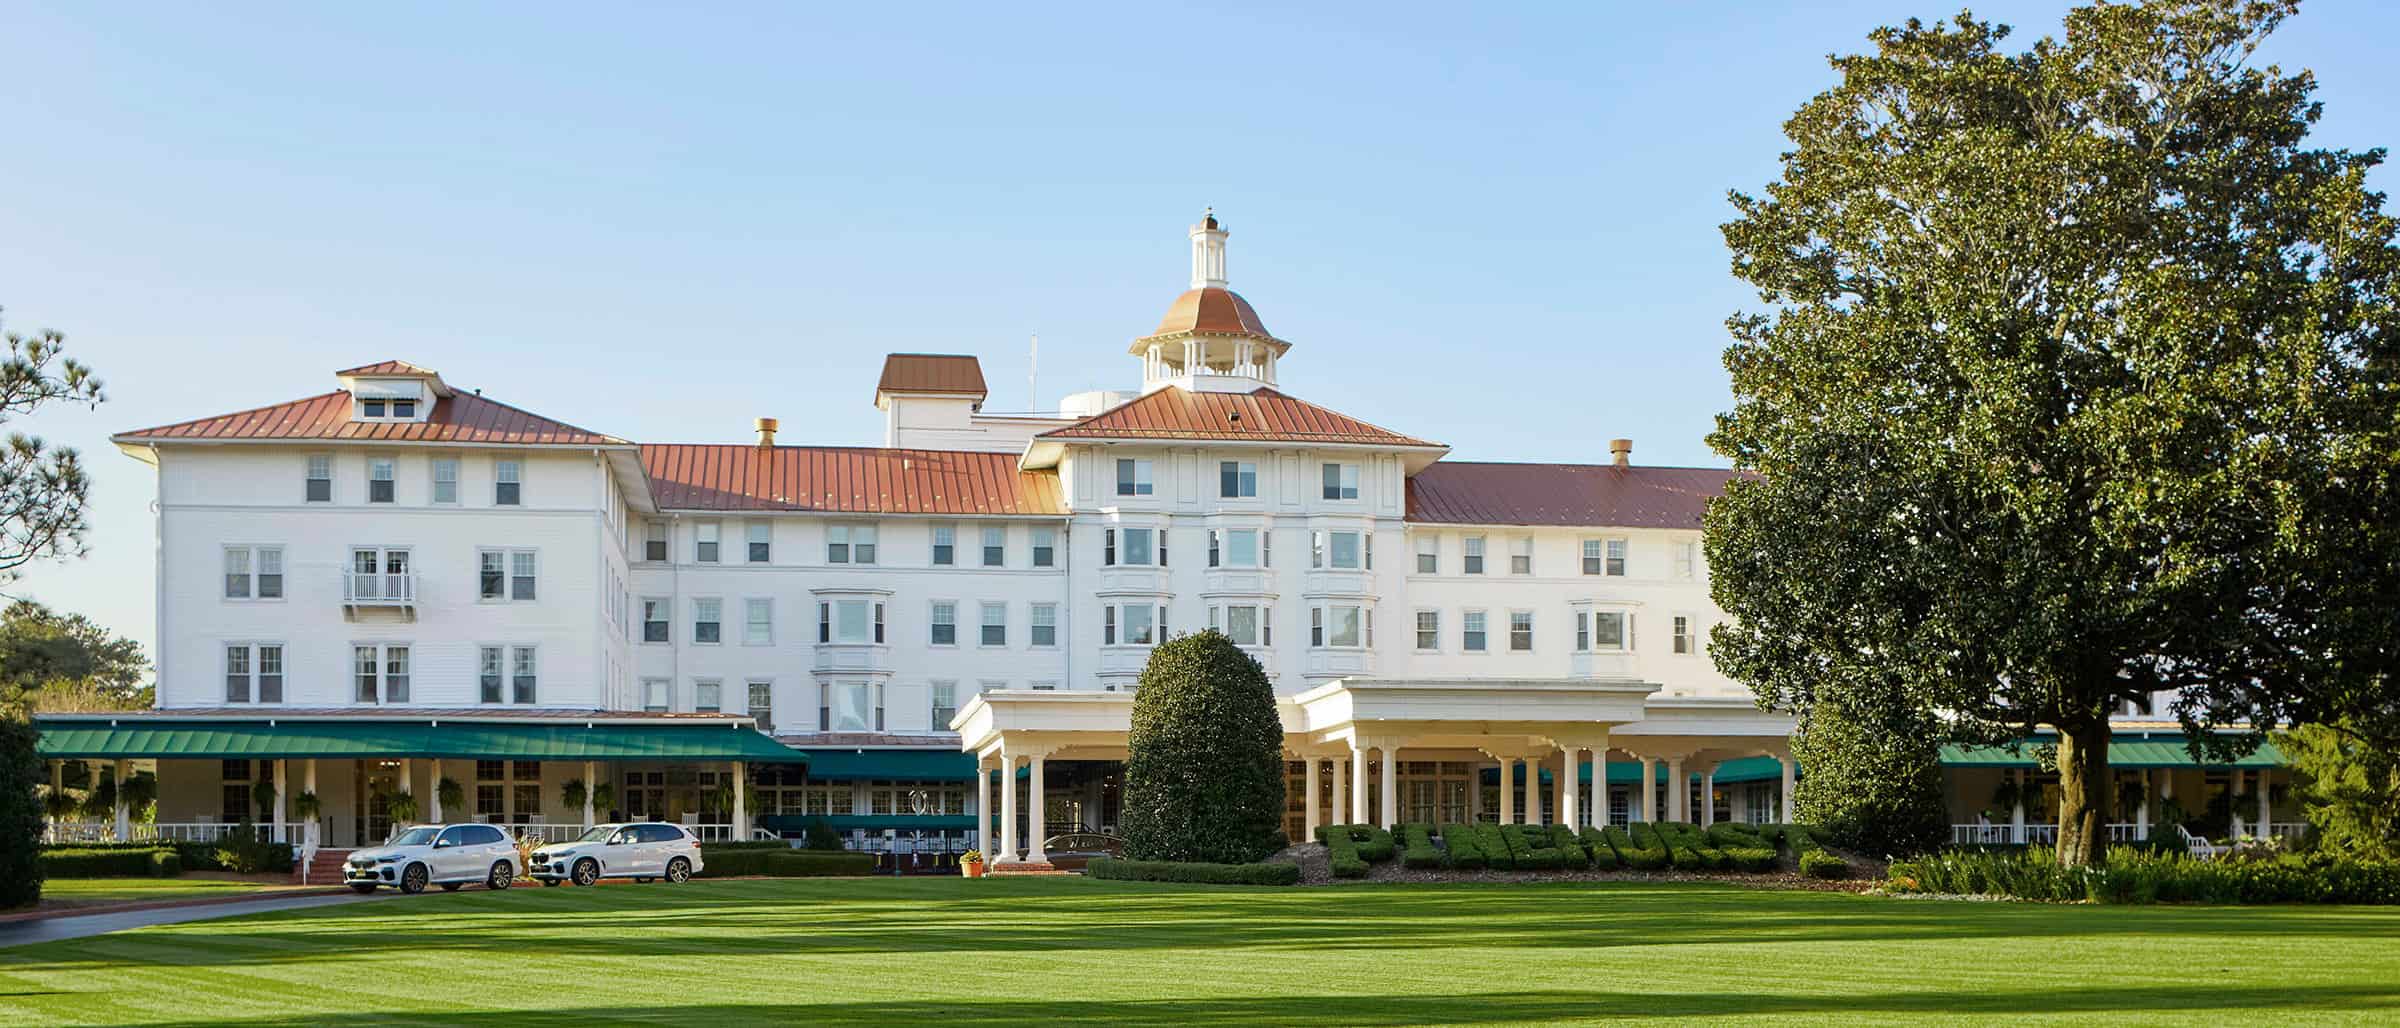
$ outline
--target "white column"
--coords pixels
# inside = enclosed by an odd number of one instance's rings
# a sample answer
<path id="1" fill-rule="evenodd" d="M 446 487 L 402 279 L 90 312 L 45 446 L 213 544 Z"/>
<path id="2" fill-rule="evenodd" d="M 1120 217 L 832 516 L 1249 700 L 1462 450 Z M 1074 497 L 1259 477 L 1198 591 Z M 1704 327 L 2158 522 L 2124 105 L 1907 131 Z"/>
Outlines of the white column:
<path id="1" fill-rule="evenodd" d="M 2022 768 L 2013 768 L 2008 771 L 2012 779 L 2017 785 L 2017 795 L 2012 807 L 2010 842 L 2023 844 L 2027 841 L 2026 826 L 2026 811 L 2023 799 L 2023 790 L 2027 787 L 2029 776 Z"/>
<path id="2" fill-rule="evenodd" d="M 279 842 L 289 842 L 287 823 L 288 799 L 290 793 L 288 775 L 288 761 L 281 759 L 273 761 L 274 797 L 272 815 L 273 826 L 271 838 Z"/>
<path id="3" fill-rule="evenodd" d="M 746 805 L 746 763 L 741 761 L 733 761 L 731 765 L 733 792 L 733 809 L 730 813 L 733 841 L 748 841 L 750 835 Z"/>
<path id="4" fill-rule="evenodd" d="M 1370 780 L 1368 758 L 1368 747 L 1358 740 L 1352 739 L 1352 768 L 1353 780 L 1351 794 L 1352 805 L 1351 824 L 1364 825 L 1371 823 L 1368 810 Z"/>
<path id="5" fill-rule="evenodd" d="M 1656 761 L 1652 758 L 1645 756 L 1639 758 L 1642 773 L 1639 789 L 1639 799 L 1628 812 L 1641 822 L 1656 822 Z"/>
<path id="6" fill-rule="evenodd" d="M 1079 826 L 1082 830 L 1096 833 L 1102 831 L 1104 792 L 1103 783 L 1098 775 L 1090 775 L 1085 780 L 1085 798 L 1082 805 L 1083 815 L 1079 820 Z"/>
<path id="7" fill-rule="evenodd" d="M 1716 807 L 1713 786 L 1713 765 L 1701 773 L 1700 793 L 1703 801 L 1703 813 L 1701 823 L 1704 827 L 1715 824 Z"/>
<path id="8" fill-rule="evenodd" d="M 2271 789 L 2267 769 L 2261 768 L 2253 773 L 2257 801 L 2258 827 L 2254 834 L 2264 839 L 2271 832 L 2272 818 Z"/>
<path id="9" fill-rule="evenodd" d="M 2149 828 L 2153 772 L 2149 769 L 2143 769 L 2137 772 L 2137 778 L 2141 786 L 2140 799 L 2135 812 L 2135 840 L 2147 840 Z"/>
<path id="10" fill-rule="evenodd" d="M 411 758 L 400 758 L 398 772 L 398 788 L 400 793 L 413 796 L 413 764 Z"/>
<path id="11" fill-rule="evenodd" d="M 1045 808 L 1045 787 L 1044 772 L 1046 759 L 1044 754 L 1037 752 L 1030 757 L 1029 794 L 1029 806 L 1027 828 L 1029 834 L 1027 860 L 1036 863 L 1046 862 L 1046 855 L 1042 849 L 1043 838 L 1046 831 Z"/>
<path id="12" fill-rule="evenodd" d="M 1327 759 L 1328 768 L 1330 772 L 1332 793 L 1331 798 L 1329 816 L 1336 823 L 1344 823 L 1342 819 L 1347 809 L 1347 771 L 1339 757 Z"/>
<path id="13" fill-rule="evenodd" d="M 1398 826 L 1396 772 L 1396 745 L 1381 746 L 1381 768 L 1382 778 L 1380 792 L 1382 808 L 1382 824 L 1387 829 L 1394 829 Z"/>
<path id="14" fill-rule="evenodd" d="M 1499 823 L 1504 824 L 1515 823 L 1515 802 L 1514 798 L 1515 782 L 1514 759 L 1509 757 L 1500 757 Z"/>
<path id="15" fill-rule="evenodd" d="M 1001 791 L 1001 825 L 1000 829 L 1001 851 L 995 862 L 1015 862 L 1019 860 L 1017 845 L 1017 791 L 1014 772 L 1017 756 L 1003 749 L 999 771 L 999 787 Z"/>
<path id="16" fill-rule="evenodd" d="M 126 795 L 126 783 L 130 761 L 121 759 L 114 762 L 113 769 L 115 803 L 113 808 L 114 820 L 114 839 L 119 842 L 130 842 L 130 809 Z"/>
<path id="17" fill-rule="evenodd" d="M 996 859 L 995 838 L 989 830 L 993 820 L 993 813 L 990 802 L 991 794 L 991 770 L 986 761 L 979 757 L 977 761 L 975 814 L 976 826 L 974 846 L 985 853 L 987 862 Z"/>
<path id="18" fill-rule="evenodd" d="M 1611 825 L 1611 792 L 1608 781 L 1607 747 L 1594 747 L 1592 754 L 1593 777 L 1592 826 L 1605 830 Z"/>
<path id="19" fill-rule="evenodd" d="M 1668 771 L 1669 787 L 1667 799 L 1668 820 L 1686 822 L 1691 821 L 1689 808 L 1690 786 L 1681 756 L 1668 760 Z"/>
<path id="20" fill-rule="evenodd" d="M 319 799 L 319 812 L 311 816 L 303 830 L 304 845 L 312 852 L 321 845 L 320 834 L 320 824 L 322 820 L 322 796 L 318 794 L 318 762 L 316 758 L 310 758 L 304 761 L 303 791 Z"/>
<path id="21" fill-rule="evenodd" d="M 1304 786 L 1305 802 L 1305 833 L 1303 842 L 1315 841 L 1321 822 L 1320 802 L 1322 789 L 1320 778 L 1322 766 L 1319 758 L 1313 754 L 1304 757 L 1306 770 Z"/>
<path id="22" fill-rule="evenodd" d="M 1571 747 L 1561 747 L 1561 770 L 1557 784 L 1555 803 L 1557 810 L 1557 821 L 1573 832 L 1578 826 L 1577 809 L 1578 805 L 1579 749 Z"/>
<path id="23" fill-rule="evenodd" d="M 1796 815 L 1795 780 L 1796 764 L 1790 756 L 1779 757 L 1781 774 L 1782 818 L 1784 823 L 1795 823 L 1797 819 Z"/>
<path id="24" fill-rule="evenodd" d="M 2231 833 L 2237 839 L 2245 833 L 2244 819 L 2238 809 L 2232 808 L 2232 801 L 2238 799 L 2242 794 L 2245 772 L 2236 768 L 2231 773 L 2229 784 L 2229 802 Z"/>
<path id="25" fill-rule="evenodd" d="M 431 758 L 429 762 L 429 794 L 427 807 L 429 814 L 427 818 L 428 822 L 437 824 L 443 823 L 444 819 L 441 803 L 441 792 L 440 785 L 442 774 L 442 762 L 440 758 Z"/>
<path id="26" fill-rule="evenodd" d="M 583 780 L 585 787 L 585 797 L 581 809 L 582 826 L 587 829 L 595 824 L 594 799 L 598 784 L 596 777 L 597 771 L 595 762 L 585 761 L 583 765 Z"/>

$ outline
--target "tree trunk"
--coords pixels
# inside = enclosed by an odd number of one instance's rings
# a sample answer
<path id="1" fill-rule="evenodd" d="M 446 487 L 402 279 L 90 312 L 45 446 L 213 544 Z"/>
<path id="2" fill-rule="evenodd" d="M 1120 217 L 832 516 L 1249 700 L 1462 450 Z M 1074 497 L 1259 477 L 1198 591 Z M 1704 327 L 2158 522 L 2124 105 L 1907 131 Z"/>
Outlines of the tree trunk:
<path id="1" fill-rule="evenodd" d="M 2056 754 L 2060 778 L 2060 804 L 2056 854 L 2061 864 L 2068 867 L 2098 866 L 2103 860 L 2107 838 L 2109 799 L 2107 750 L 2111 734 L 2105 721 L 2070 728 L 2062 727 Z"/>

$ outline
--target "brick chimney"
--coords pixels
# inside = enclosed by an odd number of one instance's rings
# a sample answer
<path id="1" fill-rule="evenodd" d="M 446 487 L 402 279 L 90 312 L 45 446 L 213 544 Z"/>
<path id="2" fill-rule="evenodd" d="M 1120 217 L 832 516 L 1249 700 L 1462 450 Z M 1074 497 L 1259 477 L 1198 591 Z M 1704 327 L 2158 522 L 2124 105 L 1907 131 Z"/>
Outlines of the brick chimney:
<path id="1" fill-rule="evenodd" d="M 775 437 L 778 427 L 778 420 L 771 417 L 760 417 L 755 420 L 755 428 L 758 438 L 757 446 L 763 449 L 773 448 L 775 441 Z"/>
<path id="2" fill-rule="evenodd" d="M 1629 467 L 1632 447 L 1632 440 L 1624 438 L 1610 440 L 1610 447 L 1613 457 L 1613 464 L 1618 467 Z"/>

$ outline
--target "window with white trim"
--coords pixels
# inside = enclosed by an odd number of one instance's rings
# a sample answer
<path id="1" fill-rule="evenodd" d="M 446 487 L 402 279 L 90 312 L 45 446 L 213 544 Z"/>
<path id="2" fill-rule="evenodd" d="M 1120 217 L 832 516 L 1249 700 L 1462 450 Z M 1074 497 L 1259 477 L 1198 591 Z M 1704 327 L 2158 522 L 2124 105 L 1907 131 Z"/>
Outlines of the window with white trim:
<path id="1" fill-rule="evenodd" d="M 984 567 L 1000 567 L 1005 565 L 1005 555 L 1006 527 L 999 525 L 987 525 L 982 528 L 981 562 Z"/>
<path id="2" fill-rule="evenodd" d="M 693 711 L 701 713 L 719 713 L 722 709 L 722 681 L 717 679 L 695 679 L 694 685 Z"/>
<path id="3" fill-rule="evenodd" d="M 672 683 L 669 679 L 652 678 L 642 680 L 642 694 L 643 710 L 650 712 L 669 712 L 673 710 Z"/>
<path id="4" fill-rule="evenodd" d="M 1238 646 L 1272 646 L 1269 607 L 1251 604 L 1234 604 L 1221 607 L 1210 607 L 1210 628 L 1219 630 Z"/>
<path id="5" fill-rule="evenodd" d="M 1671 620 L 1672 653 L 1679 655 L 1687 655 L 1697 652 L 1693 635 L 1691 617 L 1684 615 L 1674 615 Z"/>
<path id="6" fill-rule="evenodd" d="M 1486 612 L 1479 610 L 1468 610 L 1462 614 L 1462 650 L 1468 652 L 1487 652 L 1487 635 Z"/>
<path id="7" fill-rule="evenodd" d="M 956 682 L 949 680 L 937 680 L 930 683 L 930 724 L 936 730 L 946 730 L 950 721 L 956 717 L 958 707 Z"/>
<path id="8" fill-rule="evenodd" d="M 773 599 L 765 597 L 751 597 L 745 599 L 745 619 L 744 644 L 756 646 L 773 644 Z"/>
<path id="9" fill-rule="evenodd" d="M 771 680 L 753 679 L 746 682 L 748 715 L 754 719 L 759 730 L 771 734 L 775 727 L 773 705 L 773 688 Z"/>
<path id="10" fill-rule="evenodd" d="M 304 501 L 314 503 L 332 502 L 333 458 L 325 454 L 316 454 L 305 457 L 304 488 Z"/>
<path id="11" fill-rule="evenodd" d="M 1365 628 L 1366 620 L 1360 605 L 1332 604 L 1311 607 L 1311 646 L 1323 648 L 1357 648 L 1371 643 L 1370 629 Z"/>
<path id="12" fill-rule="evenodd" d="M 1532 575 L 1534 540 L 1529 536 L 1520 536 L 1511 539 L 1510 571 L 1512 575 Z"/>
<path id="13" fill-rule="evenodd" d="M 773 522 L 761 519 L 749 521 L 746 525 L 746 558 L 749 563 L 770 563 L 772 559 Z"/>
<path id="14" fill-rule="evenodd" d="M 1256 568 L 1264 566 L 1260 531 L 1255 529 L 1211 529 L 1208 533 L 1208 567 Z"/>
<path id="15" fill-rule="evenodd" d="M 876 563 L 877 527 L 870 524 L 838 524 L 828 526 L 826 559 L 829 564 L 871 565 Z"/>
<path id="16" fill-rule="evenodd" d="M 494 500 L 495 505 L 521 505 L 523 468 L 522 461 L 514 459 L 501 459 L 494 462 L 495 487 Z"/>
<path id="17" fill-rule="evenodd" d="M 820 731 L 884 731 L 884 720 L 880 688 L 875 683 L 863 681 L 828 681 L 821 683 Z"/>
<path id="18" fill-rule="evenodd" d="M 931 527 L 931 564 L 938 566 L 950 566 L 955 564 L 955 546 L 956 526 L 948 524 L 936 524 Z"/>
<path id="19" fill-rule="evenodd" d="M 1362 567 L 1364 552 L 1362 534 L 1355 531 L 1320 531 L 1312 532 L 1311 568 L 1358 569 Z M 1370 563 L 1363 566 L 1371 567 Z"/>
<path id="20" fill-rule="evenodd" d="M 535 703 L 538 695 L 538 664 L 536 647 L 530 646 L 511 646 L 487 645 L 478 648 L 479 703 L 487 704 L 506 704 L 529 705 Z"/>
<path id="21" fill-rule="evenodd" d="M 1419 574 L 1438 574 L 1440 536 L 1430 533 L 1424 533 L 1415 536 L 1415 571 Z"/>
<path id="22" fill-rule="evenodd" d="M 1053 603 L 1035 603 L 1030 605 L 1029 632 L 1029 644 L 1036 647 L 1054 647 L 1057 643 L 1058 604 Z"/>
<path id="23" fill-rule="evenodd" d="M 396 497 L 396 459 L 388 457 L 371 457 L 367 462 L 367 498 L 369 503 L 393 503 Z"/>
<path id="24" fill-rule="evenodd" d="M 698 563 L 719 563 L 721 556 L 721 544 L 722 522 L 715 520 L 707 520 L 694 522 L 694 561 Z"/>
<path id="25" fill-rule="evenodd" d="M 1674 543 L 1672 572 L 1675 579 L 1688 581 L 1696 578 L 1696 571 L 1698 564 L 1698 543 L 1686 541 Z"/>
<path id="26" fill-rule="evenodd" d="M 536 550 L 518 550 L 482 549 L 478 551 L 478 580 L 479 600 L 491 602 L 535 601 L 538 595 L 538 560 Z"/>
<path id="27" fill-rule="evenodd" d="M 951 601 L 936 601 L 931 604 L 929 644 L 940 646 L 953 646 L 957 642 L 956 603 Z"/>
<path id="28" fill-rule="evenodd" d="M 1478 535 L 1464 537 L 1462 541 L 1462 573 L 1472 575 L 1480 575 L 1484 573 L 1486 537 Z"/>
<path id="29" fill-rule="evenodd" d="M 985 602 L 980 605 L 981 615 L 979 645 L 986 647 L 1001 647 L 1007 645 L 1007 603 Z"/>
<path id="30" fill-rule="evenodd" d="M 1533 648 L 1533 613 L 1529 611 L 1511 611 L 1509 615 L 1509 647 L 1512 652 L 1530 652 Z"/>
<path id="31" fill-rule="evenodd" d="M 1414 611 L 1415 647 L 1418 651 L 1435 652 L 1439 650 L 1440 615 L 1438 610 L 1421 610 Z"/>
<path id="32" fill-rule="evenodd" d="M 1594 652 L 1627 652 L 1631 650 L 1632 626 L 1632 613 L 1623 611 L 1594 611 L 1592 615 L 1593 623 L 1592 648 Z"/>
<path id="33" fill-rule="evenodd" d="M 1254 498 L 1257 494 L 1258 469 L 1254 462 L 1226 461 L 1220 463 L 1220 498 Z"/>
<path id="34" fill-rule="evenodd" d="M 696 644 L 716 644 L 721 643 L 722 599 L 713 597 L 694 597 L 693 602 L 694 621 L 692 641 Z"/>
<path id="35" fill-rule="evenodd" d="M 354 658 L 353 664 L 356 702 L 370 704 L 404 704 L 410 699 L 411 661 L 410 646 L 403 644 L 359 644 L 353 646 Z"/>
<path id="36" fill-rule="evenodd" d="M 459 502 L 459 477 L 460 461 L 454 457 L 436 457 L 431 460 L 431 502 L 437 504 L 454 505 Z"/>
<path id="37" fill-rule="evenodd" d="M 1322 479 L 1322 498 L 1326 500 L 1356 500 L 1359 495 L 1359 465 L 1350 463 L 1325 463 L 1321 465 Z"/>
<path id="38" fill-rule="evenodd" d="M 225 647 L 225 700 L 231 704 L 274 704 L 283 702 L 284 680 L 283 647 L 280 643 L 232 643 Z"/>
<path id="39" fill-rule="evenodd" d="M 1166 554 L 1163 533 L 1149 527 L 1126 527 L 1104 529 L 1104 564 L 1114 566 L 1149 566 L 1166 564 Z"/>
<path id="40" fill-rule="evenodd" d="M 1118 459 L 1116 463 L 1116 496 L 1153 496 L 1152 462 L 1148 460 Z"/>
<path id="41" fill-rule="evenodd" d="M 1107 645 L 1155 645 L 1164 629 L 1165 615 L 1163 607 L 1144 603 L 1111 605 L 1104 607 L 1103 643 Z"/>
<path id="42" fill-rule="evenodd" d="M 884 621 L 884 602 L 861 599 L 838 599 L 819 602 L 820 628 L 818 642 L 823 643 L 862 644 L 872 643 L 879 644 L 885 642 Z"/>
<path id="43" fill-rule="evenodd" d="M 642 624 L 642 641 L 646 643 L 666 643 L 670 641 L 670 614 L 668 601 L 662 598 L 644 598 L 640 601 Z"/>
<path id="44" fill-rule="evenodd" d="M 225 574 L 224 595 L 226 599 L 282 599 L 284 594 L 283 551 L 280 546 L 231 546 L 224 549 Z"/>
<path id="45" fill-rule="evenodd" d="M 1055 567 L 1056 533 L 1054 529 L 1046 527 L 1036 527 L 1031 530 L 1032 567 Z"/>

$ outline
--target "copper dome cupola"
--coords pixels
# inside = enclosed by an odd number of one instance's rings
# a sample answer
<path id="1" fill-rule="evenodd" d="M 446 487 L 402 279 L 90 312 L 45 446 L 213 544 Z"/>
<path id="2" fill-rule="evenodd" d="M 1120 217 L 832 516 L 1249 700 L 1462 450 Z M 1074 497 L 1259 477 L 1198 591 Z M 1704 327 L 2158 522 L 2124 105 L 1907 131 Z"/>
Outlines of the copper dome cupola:
<path id="1" fill-rule="evenodd" d="M 1249 302 L 1227 287 L 1225 231 L 1211 211 L 1189 233 L 1192 244 L 1192 286 L 1172 303 L 1154 333 L 1135 339 L 1128 352 L 1144 361 L 1143 392 L 1176 385 L 1194 391 L 1244 392 L 1275 384 L 1275 363 L 1292 345 L 1273 336 Z"/>

